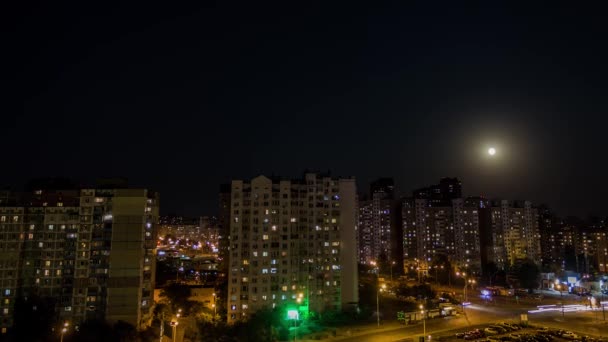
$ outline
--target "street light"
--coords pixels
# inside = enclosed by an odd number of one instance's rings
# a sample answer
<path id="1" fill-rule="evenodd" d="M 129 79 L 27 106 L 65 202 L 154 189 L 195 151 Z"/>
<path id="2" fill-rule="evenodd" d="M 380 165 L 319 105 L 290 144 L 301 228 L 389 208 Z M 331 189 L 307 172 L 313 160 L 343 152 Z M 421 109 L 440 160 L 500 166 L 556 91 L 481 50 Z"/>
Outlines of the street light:
<path id="1" fill-rule="evenodd" d="M 395 265 L 395 261 L 393 261 L 391 262 L 390 273 L 390 279 L 392 283 L 393 280 L 393 266 Z"/>
<path id="2" fill-rule="evenodd" d="M 294 341 L 298 340 L 297 339 L 297 321 L 299 317 L 299 313 L 298 310 L 290 309 L 287 311 L 287 315 L 289 320 L 293 320 L 294 324 Z"/>
<path id="3" fill-rule="evenodd" d="M 61 329 L 60 342 L 63 342 L 64 335 L 67 331 L 68 330 L 69 322 L 65 321 L 67 322 L 64 322 L 62 329 Z"/>
<path id="4" fill-rule="evenodd" d="M 380 321 L 379 302 L 379 293 L 380 289 L 379 284 L 379 271 L 377 267 L 375 267 L 376 272 L 377 276 L 377 289 L 376 293 L 377 315 L 377 326 L 380 327 Z M 376 266 L 377 265 L 375 261 L 371 261 L 370 263 L 372 266 Z"/>
<path id="5" fill-rule="evenodd" d="M 216 319 L 217 310 L 216 299 L 216 293 L 213 293 L 213 297 L 214 303 L 213 301 L 212 307 L 214 308 L 214 312 L 213 321 L 217 320 Z"/>
<path id="6" fill-rule="evenodd" d="M 419 307 L 421 310 L 421 312 L 423 320 L 423 335 L 426 339 L 426 327 L 425 323 L 426 319 L 424 310 L 424 306 L 422 305 L 419 306 Z"/>
<path id="7" fill-rule="evenodd" d="M 182 309 L 178 309 L 178 314 L 177 312 L 175 321 L 173 321 L 172 320 L 171 325 L 173 329 L 173 342 L 175 342 L 176 341 L 177 327 L 179 323 L 179 319 L 181 316 Z"/>
<path id="8" fill-rule="evenodd" d="M 171 321 L 170 324 L 172 327 L 173 342 L 176 342 L 176 333 L 178 322 L 179 321 Z"/>

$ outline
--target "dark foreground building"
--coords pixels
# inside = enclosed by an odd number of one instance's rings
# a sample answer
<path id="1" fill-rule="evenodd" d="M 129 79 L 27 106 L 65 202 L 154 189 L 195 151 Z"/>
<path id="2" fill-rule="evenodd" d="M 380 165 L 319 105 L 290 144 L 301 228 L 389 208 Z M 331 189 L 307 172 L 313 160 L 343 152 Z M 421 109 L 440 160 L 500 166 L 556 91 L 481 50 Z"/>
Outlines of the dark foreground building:
<path id="1" fill-rule="evenodd" d="M 55 304 L 56 318 L 76 324 L 90 318 L 99 318 L 114 321 L 122 320 L 140 328 L 150 322 L 153 303 L 156 237 L 155 231 L 158 220 L 159 194 L 143 189 L 89 189 L 51 190 L 35 189 L 29 192 L 15 193 L 4 192 L 0 204 L 0 284 L 1 288 L 0 315 L 0 324 L 3 334 L 13 325 L 15 299 L 35 296 L 51 299 Z"/>

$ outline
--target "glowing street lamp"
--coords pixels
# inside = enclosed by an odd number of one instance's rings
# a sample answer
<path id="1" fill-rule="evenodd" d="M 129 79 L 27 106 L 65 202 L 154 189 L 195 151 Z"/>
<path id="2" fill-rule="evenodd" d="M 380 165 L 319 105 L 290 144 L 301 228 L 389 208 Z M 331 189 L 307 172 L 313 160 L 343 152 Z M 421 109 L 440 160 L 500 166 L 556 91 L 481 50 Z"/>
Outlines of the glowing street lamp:
<path id="1" fill-rule="evenodd" d="M 375 261 L 370 261 L 370 264 L 375 267 L 376 272 L 377 276 L 377 289 L 376 293 L 377 311 L 377 326 L 380 327 L 380 321 L 379 302 L 379 294 L 380 290 L 379 283 L 379 270 Z"/>
<path id="2" fill-rule="evenodd" d="M 216 300 L 217 296 L 216 293 L 213 293 L 213 298 L 214 302 L 213 302 L 212 306 L 214 310 L 214 314 L 213 319 L 215 321 L 217 313 L 217 309 Z"/>
<path id="3" fill-rule="evenodd" d="M 65 321 L 67 322 L 64 322 L 62 329 L 61 329 L 60 342 L 63 342 L 64 335 L 67 331 L 69 326 L 69 322 Z"/>
<path id="4" fill-rule="evenodd" d="M 294 324 L 294 341 L 298 340 L 297 339 L 297 321 L 299 318 L 299 314 L 298 310 L 294 309 L 288 309 L 287 314 L 288 321 L 289 320 L 293 320 Z"/>
<path id="5" fill-rule="evenodd" d="M 172 328 L 173 342 L 176 342 L 176 332 L 178 324 L 178 321 L 171 321 L 170 324 Z"/>
<path id="6" fill-rule="evenodd" d="M 426 324 L 425 326 L 426 319 L 425 314 L 424 307 L 422 304 L 418 307 L 422 310 L 419 312 L 421 312 L 423 319 L 423 335 L 426 339 Z"/>

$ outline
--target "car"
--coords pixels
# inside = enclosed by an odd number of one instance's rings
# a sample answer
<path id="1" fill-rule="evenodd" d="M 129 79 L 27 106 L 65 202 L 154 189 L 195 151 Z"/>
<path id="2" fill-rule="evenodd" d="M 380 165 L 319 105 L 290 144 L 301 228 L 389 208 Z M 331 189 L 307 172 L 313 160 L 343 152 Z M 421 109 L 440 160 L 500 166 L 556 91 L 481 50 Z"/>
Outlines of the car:
<path id="1" fill-rule="evenodd" d="M 572 332 L 568 331 L 561 335 L 562 338 L 570 340 L 576 340 L 580 338 L 580 336 Z"/>
<path id="2" fill-rule="evenodd" d="M 538 333 L 534 335 L 534 337 L 537 341 L 542 342 L 547 342 L 551 341 L 550 337 L 546 335 Z"/>
<path id="3" fill-rule="evenodd" d="M 459 332 L 461 333 L 457 333 L 456 332 L 455 337 L 461 339 L 465 337 L 465 333 L 463 332 Z"/>
<path id="4" fill-rule="evenodd" d="M 517 341 L 521 339 L 522 337 L 522 335 L 521 334 L 513 333 L 509 335 L 513 341 Z"/>
<path id="5" fill-rule="evenodd" d="M 521 327 L 515 324 L 505 322 L 501 322 L 503 323 L 499 323 L 503 326 L 511 328 L 511 330 L 520 330 L 521 328 Z"/>
<path id="6" fill-rule="evenodd" d="M 519 328 L 517 328 L 512 325 L 505 323 L 500 323 L 496 325 L 500 327 L 501 327 L 507 331 L 512 331 L 519 330 Z"/>
<path id="7" fill-rule="evenodd" d="M 487 335 L 496 335 L 500 333 L 499 331 L 494 328 L 490 327 L 486 328 L 485 327 L 484 331 L 486 334 Z"/>
<path id="8" fill-rule="evenodd" d="M 507 329 L 506 328 L 499 325 L 490 325 L 489 327 L 494 329 L 498 331 L 500 333 L 506 333 L 507 331 Z"/>

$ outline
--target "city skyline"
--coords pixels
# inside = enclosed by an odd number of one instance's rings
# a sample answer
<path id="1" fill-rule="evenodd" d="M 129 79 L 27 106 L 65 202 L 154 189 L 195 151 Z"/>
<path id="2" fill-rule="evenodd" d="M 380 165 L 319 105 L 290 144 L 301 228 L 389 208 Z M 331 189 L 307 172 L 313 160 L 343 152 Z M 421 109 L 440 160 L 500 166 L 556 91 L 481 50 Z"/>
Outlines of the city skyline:
<path id="1" fill-rule="evenodd" d="M 305 168 L 331 169 L 335 175 L 356 176 L 361 189 L 378 176 L 392 175 L 402 192 L 446 176 L 458 176 L 466 185 L 467 194 L 545 203 L 563 215 L 602 214 L 607 206 L 603 130 L 607 123 L 604 98 L 608 50 L 603 42 L 606 32 L 601 12 L 583 6 L 494 4 L 393 5 L 357 6 L 284 4 L 280 6 L 221 4 L 123 5 L 119 8 L 45 3 L 29 6 L 13 3 L 6 20 L 8 57 L 2 127 L 4 140 L 12 143 L 3 156 L 11 166 L 0 169 L 1 184 L 21 184 L 33 176 L 60 175 L 77 178 L 118 174 L 163 193 L 167 212 L 193 213 L 215 209 L 217 186 L 230 180 L 272 173 L 295 177 Z M 487 152 L 491 146 L 497 151 L 491 159 Z"/>
<path id="2" fill-rule="evenodd" d="M 30 187 L 34 184 L 41 184 L 41 189 L 70 190 L 82 187 L 94 187 L 105 182 L 112 184 L 118 183 L 122 187 L 145 186 L 137 182 L 133 182 L 123 177 L 112 177 L 108 178 L 100 177 L 86 182 L 62 177 L 41 177 L 27 180 L 24 185 L 18 184 L 5 185 L 0 183 L 0 190 L 6 190 L 20 192 Z M 502 200 L 515 201 L 523 201 L 530 200 L 534 206 L 545 206 L 555 214 L 560 217 L 566 218 L 571 217 L 578 217 L 582 219 L 608 217 L 608 212 L 597 212 L 565 213 L 552 206 L 550 200 L 544 201 L 536 201 L 528 197 L 514 198 L 507 198 L 485 193 L 483 194 L 470 193 L 466 191 L 468 183 L 458 190 L 463 192 L 457 197 L 479 197 L 496 201 Z M 163 209 L 160 214 L 164 216 L 173 217 L 196 218 L 207 216 L 219 216 L 217 198 L 212 204 L 201 209 L 192 208 L 187 205 L 181 208 L 169 205 L 170 209 Z M 449 176 L 443 176 L 424 184 L 413 185 L 407 190 L 395 182 L 394 189 L 394 198 L 401 199 L 416 197 L 416 192 L 424 190 L 438 179 L 454 179 L 464 183 L 460 177 L 453 175 Z M 372 194 L 368 188 L 380 179 L 393 179 L 397 178 L 386 175 L 372 178 L 363 187 L 355 175 L 337 175 L 329 170 L 324 172 L 332 176 L 343 177 L 354 177 L 357 182 L 357 194 L 364 200 Z M 227 183 L 218 184 L 212 191 L 217 197 L 218 189 Z M 304 169 L 299 175 L 300 177 L 308 172 L 320 172 L 315 170 Z M 248 177 L 252 178 L 262 175 L 274 175 L 274 173 L 270 174 L 259 173 Z M 174 204 L 180 203 L 178 199 L 169 199 Z M 287 178 L 299 178 L 296 176 L 291 176 Z M 162 206 L 168 206 L 164 202 Z"/>

